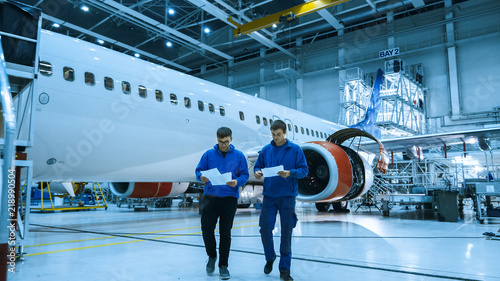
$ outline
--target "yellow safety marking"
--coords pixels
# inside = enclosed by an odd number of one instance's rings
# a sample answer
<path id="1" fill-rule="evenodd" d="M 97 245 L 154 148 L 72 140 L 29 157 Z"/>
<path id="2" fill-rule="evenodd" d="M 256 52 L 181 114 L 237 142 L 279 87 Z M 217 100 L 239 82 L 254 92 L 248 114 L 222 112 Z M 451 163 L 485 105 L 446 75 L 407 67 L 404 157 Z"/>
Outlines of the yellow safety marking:
<path id="1" fill-rule="evenodd" d="M 173 235 L 158 237 L 153 238 L 149 239 L 141 239 L 128 241 L 120 242 L 105 244 L 89 246 L 75 248 L 59 250 L 45 252 L 29 254 L 23 255 L 26 256 L 34 256 L 48 254 L 64 252 L 72 251 L 77 250 L 88 249 L 101 247 L 132 243 L 146 241 L 151 240 L 155 240 L 159 239 L 177 237 L 191 235 L 201 234 L 203 232 L 199 231 L 201 232 L 189 233 L 190 234 Z M 236 228 L 240 228 L 253 227 L 258 225 L 251 225 L 247 226 L 235 227 Z M 217 231 L 219 230 L 214 230 Z"/>
<path id="2" fill-rule="evenodd" d="M 118 236 L 113 236 L 115 235 L 102 237 L 76 240 L 65 241 L 48 243 L 32 245 L 28 245 L 24 248 L 43 246 L 55 245 L 60 244 L 71 243 L 89 241 L 105 239 L 113 238 L 117 238 L 121 236 L 129 236 L 138 235 L 149 234 L 175 231 L 184 230 L 196 228 L 200 228 L 200 226 L 196 226 L 192 227 L 180 228 L 177 229 L 163 230 L 147 232 L 138 233 L 130 234 L 125 234 Z M 247 221 L 235 222 L 234 224 L 250 222 L 258 221 L 256 220 L 251 220 Z M 235 228 L 239 228 L 237 227 L 232 227 Z"/>

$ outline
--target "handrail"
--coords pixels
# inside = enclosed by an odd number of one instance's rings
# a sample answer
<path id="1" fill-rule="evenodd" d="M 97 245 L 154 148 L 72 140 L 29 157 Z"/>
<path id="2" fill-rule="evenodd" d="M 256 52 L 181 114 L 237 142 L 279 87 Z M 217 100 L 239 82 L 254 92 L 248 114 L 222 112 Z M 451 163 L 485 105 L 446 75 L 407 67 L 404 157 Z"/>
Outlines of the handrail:
<path id="1" fill-rule="evenodd" d="M 0 191 L 1 189 L 0 204 L 0 227 L 2 228 L 0 231 L 0 243 L 7 243 L 9 235 L 9 229 L 5 226 L 9 225 L 8 202 L 8 198 L 9 180 L 13 180 L 10 174 L 13 174 L 14 163 L 16 124 L 13 101 L 10 92 L 10 85 L 8 79 L 5 59 L 2 44 L 2 38 L 0 35 L 0 82 L 1 102 L 3 113 L 5 133 L 4 135 L 5 139 L 3 151 L 3 161 Z"/>

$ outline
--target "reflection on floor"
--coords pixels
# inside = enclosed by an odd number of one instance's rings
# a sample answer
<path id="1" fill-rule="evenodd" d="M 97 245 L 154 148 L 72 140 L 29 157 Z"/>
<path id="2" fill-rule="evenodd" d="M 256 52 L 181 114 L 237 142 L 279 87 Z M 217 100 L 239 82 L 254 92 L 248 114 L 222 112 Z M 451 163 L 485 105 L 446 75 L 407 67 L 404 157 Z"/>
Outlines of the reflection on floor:
<path id="1" fill-rule="evenodd" d="M 498 232 L 499 224 L 480 225 L 468 209 L 463 219 L 458 222 L 440 222 L 435 219 L 433 211 L 408 209 L 396 206 L 392 209 L 389 217 L 385 217 L 377 210 L 360 209 L 356 212 L 347 213 L 317 212 L 313 204 L 297 203 L 299 222 L 294 232 L 293 245 L 292 276 L 298 280 L 500 280 L 500 268 L 497 263 L 500 250 L 500 240 L 487 240 L 481 234 L 485 232 Z M 8 280 L 17 281 L 24 280 L 115 280 L 119 281 L 154 280 L 219 280 L 218 271 L 211 277 L 205 274 L 206 257 L 201 236 L 199 215 L 196 208 L 173 208 L 151 209 L 147 212 L 135 212 L 131 209 L 119 208 L 113 205 L 107 210 L 49 213 L 32 213 L 29 237 L 27 243 L 25 260 L 16 263 L 14 274 L 9 273 Z M 259 209 L 238 209 L 233 229 L 232 249 L 229 262 L 230 280 L 279 280 L 279 271 L 275 268 L 269 276 L 263 274 L 264 260 L 258 225 Z M 279 250 L 279 225 L 276 230 L 275 246 Z"/>

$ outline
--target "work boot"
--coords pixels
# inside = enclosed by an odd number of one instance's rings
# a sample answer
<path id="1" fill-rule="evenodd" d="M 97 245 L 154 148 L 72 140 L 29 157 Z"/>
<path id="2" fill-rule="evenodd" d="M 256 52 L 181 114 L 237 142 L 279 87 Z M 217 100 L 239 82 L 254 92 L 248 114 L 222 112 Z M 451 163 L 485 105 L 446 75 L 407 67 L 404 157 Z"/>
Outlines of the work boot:
<path id="1" fill-rule="evenodd" d="M 280 275 L 280 279 L 286 281 L 291 281 L 295 280 L 290 276 L 290 271 L 288 270 L 281 270 Z"/>
<path id="2" fill-rule="evenodd" d="M 265 266 L 264 269 L 264 273 L 267 274 L 271 273 L 273 266 L 273 264 L 276 258 L 276 255 L 272 261 L 267 261 Z"/>
<path id="3" fill-rule="evenodd" d="M 215 263 L 217 258 L 215 257 L 209 257 L 206 267 L 206 271 L 209 276 L 212 276 L 214 272 L 215 268 Z"/>
<path id="4" fill-rule="evenodd" d="M 226 266 L 222 266 L 219 268 L 220 278 L 222 280 L 226 280 L 230 279 L 230 274 Z"/>

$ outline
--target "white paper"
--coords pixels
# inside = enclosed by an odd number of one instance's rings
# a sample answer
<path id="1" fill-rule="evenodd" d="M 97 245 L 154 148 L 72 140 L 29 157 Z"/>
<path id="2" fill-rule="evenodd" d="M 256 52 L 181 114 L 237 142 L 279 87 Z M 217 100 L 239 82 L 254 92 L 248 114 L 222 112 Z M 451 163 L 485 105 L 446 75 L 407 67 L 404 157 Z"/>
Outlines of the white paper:
<path id="1" fill-rule="evenodd" d="M 228 172 L 224 174 L 220 174 L 220 173 L 217 168 L 215 168 L 205 171 L 201 171 L 202 175 L 208 178 L 212 185 L 224 185 L 228 182 L 232 180 L 232 173 Z"/>
<path id="2" fill-rule="evenodd" d="M 261 169 L 262 172 L 264 177 L 270 177 L 279 176 L 277 173 L 280 171 L 284 171 L 284 169 L 283 165 L 280 165 L 278 166 L 266 168 Z"/>

